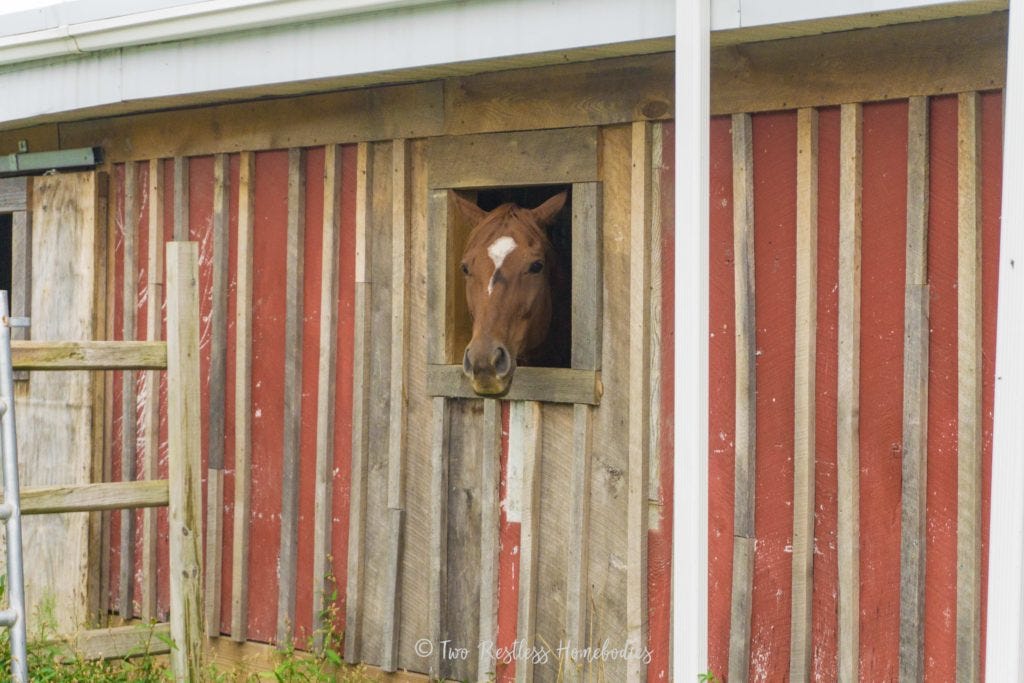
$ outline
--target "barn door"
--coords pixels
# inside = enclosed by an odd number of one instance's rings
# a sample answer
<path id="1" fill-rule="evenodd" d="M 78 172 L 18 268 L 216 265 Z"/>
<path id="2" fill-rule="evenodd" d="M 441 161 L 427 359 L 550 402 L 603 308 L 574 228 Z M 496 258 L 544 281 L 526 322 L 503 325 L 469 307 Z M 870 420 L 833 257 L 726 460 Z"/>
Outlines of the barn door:
<path id="1" fill-rule="evenodd" d="M 105 315 L 101 259 L 105 251 L 106 201 L 105 177 L 92 171 L 44 176 L 33 179 L 30 205 L 32 222 L 30 337 L 35 340 L 86 340 L 102 338 Z M 102 462 L 103 416 L 103 377 L 101 373 L 66 372 L 62 373 L 32 373 L 18 385 L 16 409 L 21 483 L 22 487 L 85 483 L 97 479 L 97 465 Z M 25 517 L 23 521 L 28 614 L 51 601 L 58 632 L 74 632 L 89 623 L 98 610 L 98 563 L 89 559 L 98 559 L 99 525 L 98 512 Z"/>

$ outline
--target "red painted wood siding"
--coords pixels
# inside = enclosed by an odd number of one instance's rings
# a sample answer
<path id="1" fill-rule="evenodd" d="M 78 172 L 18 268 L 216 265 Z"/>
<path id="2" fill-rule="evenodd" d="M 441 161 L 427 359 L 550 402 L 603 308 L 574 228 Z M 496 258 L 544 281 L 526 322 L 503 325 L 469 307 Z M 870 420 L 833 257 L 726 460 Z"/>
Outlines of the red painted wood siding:
<path id="1" fill-rule="evenodd" d="M 252 523 L 251 527 L 249 637 L 254 640 L 269 642 L 276 634 L 282 436 L 283 430 L 285 229 L 287 218 L 287 153 L 281 150 L 256 153 L 254 236 L 253 319 Z M 312 560 L 317 382 L 320 328 L 320 297 L 324 148 L 307 149 L 305 167 L 307 180 L 304 249 L 302 417 L 299 504 L 299 539 L 298 572 L 295 631 L 298 644 L 304 645 L 312 625 Z M 344 587 L 347 573 L 348 509 L 350 483 L 355 222 L 355 147 L 343 146 L 338 314 L 337 385 L 335 416 L 332 570 L 339 586 Z M 230 155 L 230 196 L 225 447 L 224 525 L 221 630 L 230 630 L 235 433 L 234 429 L 235 347 L 238 155 Z M 213 157 L 189 158 L 189 238 L 200 244 L 200 271 L 202 410 L 208 415 L 213 266 L 212 261 Z M 114 277 L 114 339 L 122 338 L 123 292 L 124 165 L 114 169 L 115 230 Z M 143 163 L 137 172 L 141 203 L 138 225 L 139 338 L 145 337 L 148 223 L 148 167 Z M 121 479 L 120 455 L 122 438 L 120 378 L 115 376 L 113 401 L 112 480 Z M 168 606 L 166 514 L 160 513 L 158 612 L 166 619 Z M 165 240 L 173 238 L 173 160 L 164 160 L 165 186 L 164 204 Z M 112 605 L 118 592 L 119 514 L 112 518 L 111 593 Z M 141 512 L 137 521 L 135 601 L 141 590 Z M 161 474 L 166 475 L 166 420 L 164 403 L 161 434 Z M 205 422 L 202 446 L 204 464 L 209 457 Z M 339 619 L 344 619 L 344 590 L 339 591 Z"/>
<path id="2" fill-rule="evenodd" d="M 863 105 L 863 175 L 861 382 L 861 612 L 860 663 L 862 680 L 895 680 L 898 670 L 900 519 L 902 432 L 903 301 L 905 254 L 907 102 L 893 101 Z M 757 359 L 756 544 L 751 644 L 751 679 L 759 681 L 783 680 L 788 676 L 791 604 L 793 365 L 795 261 L 796 113 L 789 111 L 753 115 L 754 154 Z M 957 97 L 945 96 L 930 101 L 929 276 L 931 286 L 925 663 L 928 680 L 951 680 L 954 675 L 956 604 L 956 437 Z M 732 567 L 735 349 L 733 324 L 732 171 L 730 118 L 712 118 L 710 163 L 709 666 L 720 678 L 727 675 Z M 839 115 L 834 107 L 819 110 L 819 188 L 814 591 L 813 598 L 813 676 L 819 680 L 834 680 L 837 671 L 836 402 Z M 982 94 L 983 366 L 984 376 L 983 553 L 987 553 L 998 242 L 1001 183 L 1002 97 L 998 92 Z"/>

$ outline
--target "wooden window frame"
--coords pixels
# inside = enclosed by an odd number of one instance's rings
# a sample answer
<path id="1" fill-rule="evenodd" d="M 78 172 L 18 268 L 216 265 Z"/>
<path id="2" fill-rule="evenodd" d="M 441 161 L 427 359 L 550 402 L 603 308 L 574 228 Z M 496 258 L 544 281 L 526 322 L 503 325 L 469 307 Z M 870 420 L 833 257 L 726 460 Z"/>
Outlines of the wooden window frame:
<path id="1" fill-rule="evenodd" d="M 596 405 L 601 401 L 602 295 L 602 205 L 597 156 L 598 128 L 586 128 L 472 135 L 432 139 L 428 154 L 428 314 L 429 318 L 427 384 L 428 395 L 456 398 L 482 398 L 474 393 L 459 364 L 449 363 L 455 356 L 452 329 L 461 291 L 457 277 L 459 256 L 455 240 L 456 214 L 450 191 L 537 185 L 572 185 L 572 326 L 570 368 L 520 367 L 505 399 Z"/>
<path id="2" fill-rule="evenodd" d="M 25 176 L 0 178 L 0 213 L 12 214 L 12 228 L 11 253 L 12 261 L 10 307 L 12 317 L 31 317 L 32 283 L 31 274 L 32 228 L 30 202 L 31 179 Z M 12 340 L 29 340 L 29 328 L 12 328 Z M 14 373 L 14 380 L 28 380 L 29 371 L 19 370 Z"/>

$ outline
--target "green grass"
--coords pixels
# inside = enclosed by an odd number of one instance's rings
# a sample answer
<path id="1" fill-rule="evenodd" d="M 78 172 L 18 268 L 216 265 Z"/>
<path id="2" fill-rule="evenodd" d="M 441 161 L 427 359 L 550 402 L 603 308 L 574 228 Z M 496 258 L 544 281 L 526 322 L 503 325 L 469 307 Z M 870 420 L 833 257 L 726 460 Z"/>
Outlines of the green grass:
<path id="1" fill-rule="evenodd" d="M 139 630 L 149 636 L 142 639 L 147 645 L 139 652 L 120 659 L 89 660 L 80 652 L 69 651 L 68 646 L 57 637 L 53 598 L 43 601 L 29 622 L 31 629 L 27 657 L 30 680 L 34 682 L 73 683 L 154 683 L 173 680 L 167 665 L 167 657 L 150 653 L 158 644 L 173 648 L 175 644 L 151 625 L 138 625 Z M 309 652 L 297 650 L 292 643 L 279 653 L 274 670 L 270 672 L 254 673 L 240 669 L 226 670 L 211 664 L 202 679 L 209 683 L 252 683 L 269 680 L 284 682 L 315 683 L 338 681 L 342 683 L 362 683 L 375 680 L 361 667 L 348 667 L 340 656 L 342 636 L 336 625 L 338 617 L 338 592 L 333 576 L 329 576 L 327 584 L 331 591 L 321 618 L 326 628 L 306 642 Z M 10 630 L 0 628 L 0 680 L 5 680 L 11 664 Z M 0 574 L 0 604 L 5 602 L 6 577 Z M 315 641 L 323 644 L 319 649 L 314 647 Z"/>

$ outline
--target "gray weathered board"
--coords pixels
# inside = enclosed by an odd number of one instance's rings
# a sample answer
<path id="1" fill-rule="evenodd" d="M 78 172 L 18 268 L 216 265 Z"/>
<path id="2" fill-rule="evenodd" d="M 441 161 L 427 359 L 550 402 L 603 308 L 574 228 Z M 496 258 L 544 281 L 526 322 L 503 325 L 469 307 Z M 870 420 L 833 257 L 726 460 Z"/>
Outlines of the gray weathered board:
<path id="1" fill-rule="evenodd" d="M 35 178 L 33 194 L 33 263 L 32 339 L 37 340 L 93 339 L 101 335 L 102 320 L 96 317 L 103 299 L 97 270 L 106 242 L 100 236 L 106 227 L 104 178 L 94 173 L 74 173 Z M 101 383 L 95 373 L 36 373 L 30 378 L 27 394 L 17 399 L 16 408 L 22 486 L 36 486 L 89 482 L 98 441 L 94 429 L 94 410 L 102 408 Z M 48 597 L 54 600 L 57 631 L 74 632 L 86 625 L 88 601 L 87 582 L 89 567 L 88 513 L 71 513 L 24 519 L 24 546 L 34 550 L 25 557 L 26 592 L 30 614 Z"/>
<path id="2" fill-rule="evenodd" d="M 493 481 L 493 464 L 484 461 L 508 408 L 496 403 L 489 416 L 483 402 L 459 389 L 439 392 L 439 371 L 454 376 L 453 370 L 430 364 L 444 356 L 442 344 L 429 344 L 433 324 L 445 318 L 437 300 L 428 307 L 428 257 L 433 251 L 431 214 L 437 216 L 447 198 L 428 190 L 438 180 L 432 162 L 439 150 L 433 143 L 408 142 L 408 261 L 405 274 L 406 392 L 394 394 L 392 353 L 387 344 L 368 343 L 365 369 L 356 364 L 355 413 L 359 420 L 354 456 L 352 511 L 360 520 L 350 528 L 350 546 L 357 543 L 359 556 L 349 564 L 349 655 L 370 663 L 384 662 L 388 646 L 383 635 L 394 633 L 394 666 L 459 679 L 476 679 L 481 671 L 502 666 L 479 649 L 481 637 L 491 635 L 491 618 L 480 618 L 499 589 L 491 561 L 495 501 L 485 494 Z M 504 454 L 506 480 L 497 502 L 502 518 L 515 525 L 530 520 L 530 572 L 519 586 L 520 598 L 536 609 L 519 630 L 537 642 L 557 646 L 568 630 L 593 642 L 623 642 L 627 627 L 629 433 L 624 427 L 630 408 L 630 282 L 633 269 L 631 227 L 639 215 L 631 208 L 636 194 L 630 165 L 636 142 L 629 127 L 579 134 L 582 153 L 595 164 L 585 178 L 574 172 L 566 182 L 594 182 L 591 209 L 599 214 L 602 228 L 599 272 L 604 293 L 591 320 L 602 336 L 597 355 L 576 372 L 587 381 L 587 391 L 562 404 L 536 403 L 536 446 Z M 362 222 L 356 277 L 365 300 L 357 318 L 356 340 L 386 340 L 394 337 L 394 281 L 393 244 L 395 225 L 393 142 L 367 144 L 365 180 L 357 185 L 357 223 Z M 388 499 L 390 422 L 398 395 L 406 400 L 405 436 L 401 571 L 387 571 L 394 538 Z M 582 668 L 556 658 L 533 667 L 533 681 L 557 680 L 559 667 L 573 678 L 588 674 L 607 680 L 626 680 L 627 668 L 623 661 L 601 661 Z M 464 659 L 417 654 L 416 644 L 422 637 L 467 649 Z M 397 604 L 385 598 L 394 580 L 402 598 Z M 537 486 L 535 498 L 522 488 L 530 480 Z M 585 486 L 573 486 L 576 474 L 589 477 Z M 582 491 L 583 500 L 569 500 L 567 491 Z M 636 501 L 646 501 L 647 493 L 636 491 Z M 512 606 L 497 593 L 502 610 Z"/>

